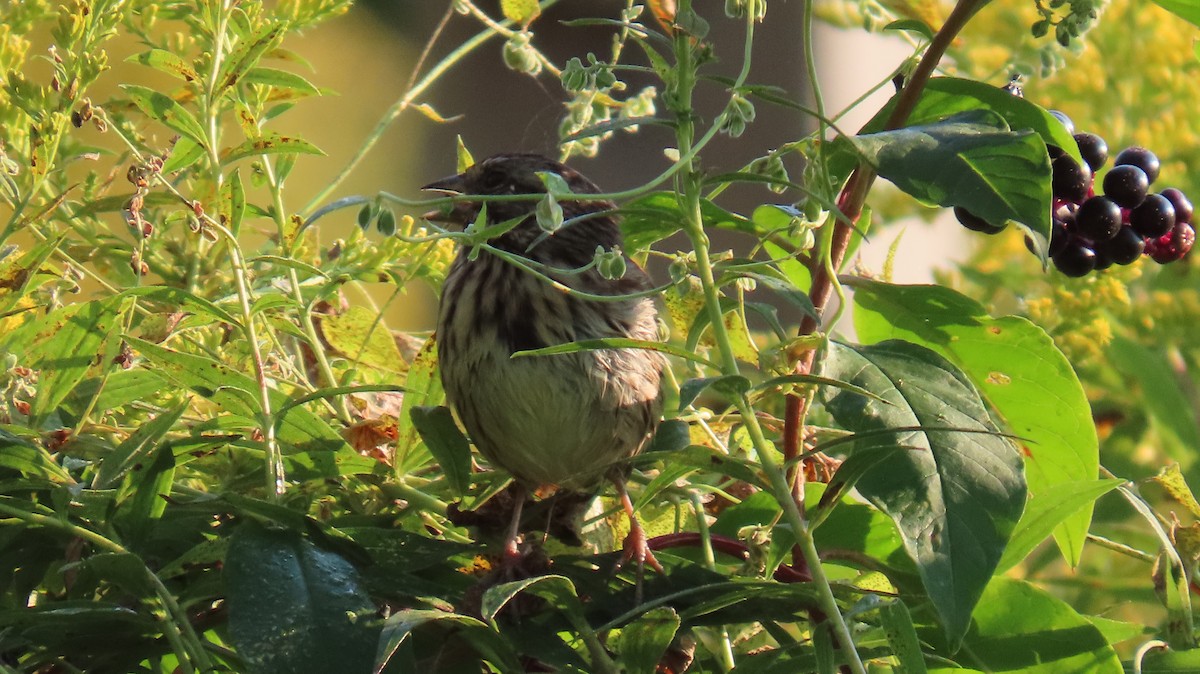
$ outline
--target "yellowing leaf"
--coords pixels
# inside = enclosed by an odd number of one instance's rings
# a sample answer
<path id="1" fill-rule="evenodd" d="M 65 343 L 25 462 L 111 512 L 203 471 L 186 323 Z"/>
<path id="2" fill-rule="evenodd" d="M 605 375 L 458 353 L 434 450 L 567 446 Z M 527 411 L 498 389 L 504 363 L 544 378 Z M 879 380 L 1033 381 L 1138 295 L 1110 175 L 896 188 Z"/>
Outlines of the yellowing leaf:
<path id="1" fill-rule="evenodd" d="M 260 138 L 250 139 L 235 147 L 226 150 L 222 159 L 223 165 L 246 157 L 265 154 L 295 153 L 325 155 L 322 151 L 307 141 L 297 138 L 271 133 Z"/>
<path id="2" fill-rule="evenodd" d="M 389 330 L 381 323 L 377 323 L 377 314 L 366 307 L 354 306 L 340 314 L 325 316 L 321 318 L 321 331 L 324 338 L 331 348 L 343 356 L 359 364 L 396 373 L 403 373 L 405 363 Z"/>
<path id="3" fill-rule="evenodd" d="M 528 26 L 540 13 L 540 8 L 537 0 L 501 0 L 501 8 L 503 13 L 506 18 L 522 26 Z"/>
<path id="4" fill-rule="evenodd" d="M 475 162 L 472 155 L 466 147 L 461 135 L 457 135 L 457 164 L 456 166 L 457 172 L 462 173 L 475 164 Z"/>

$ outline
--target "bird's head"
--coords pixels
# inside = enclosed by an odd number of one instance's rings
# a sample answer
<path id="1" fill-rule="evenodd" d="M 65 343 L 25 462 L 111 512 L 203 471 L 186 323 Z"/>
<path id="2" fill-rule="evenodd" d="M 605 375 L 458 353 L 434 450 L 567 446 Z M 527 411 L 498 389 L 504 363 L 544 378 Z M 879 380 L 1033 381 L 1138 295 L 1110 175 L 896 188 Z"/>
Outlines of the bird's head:
<path id="1" fill-rule="evenodd" d="M 536 154 L 498 154 L 480 161 L 461 173 L 446 177 L 424 186 L 423 190 L 456 197 L 546 194 L 546 186 L 540 174 L 547 173 L 560 177 L 573 194 L 596 194 L 600 192 L 596 185 L 577 171 L 555 160 Z M 514 229 L 500 236 L 493 242 L 519 253 L 527 252 L 523 249 L 538 240 L 546 242 L 563 237 L 562 243 L 585 238 L 591 241 L 586 253 L 590 256 L 596 245 L 611 246 L 619 243 L 619 233 L 612 215 L 573 219 L 588 213 L 614 210 L 616 205 L 606 200 L 579 200 L 564 198 L 559 201 L 567 226 L 547 238 L 534 217 L 528 217 Z M 460 199 L 448 209 L 427 214 L 426 218 L 464 228 L 478 217 L 485 200 Z M 526 200 L 498 201 L 486 202 L 489 224 L 502 222 L 523 216 L 532 216 L 538 202 L 537 197 Z"/>

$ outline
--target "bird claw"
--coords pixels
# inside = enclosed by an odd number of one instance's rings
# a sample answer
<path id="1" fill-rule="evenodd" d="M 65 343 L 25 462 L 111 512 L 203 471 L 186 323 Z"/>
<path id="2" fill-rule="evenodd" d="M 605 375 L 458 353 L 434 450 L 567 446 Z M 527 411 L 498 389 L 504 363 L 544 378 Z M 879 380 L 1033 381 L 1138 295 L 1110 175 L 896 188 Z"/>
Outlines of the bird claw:
<path id="1" fill-rule="evenodd" d="M 621 559 L 617 562 L 616 569 L 620 569 L 624 564 L 632 560 L 638 565 L 639 569 L 647 565 L 660 574 L 665 572 L 663 567 L 653 554 L 644 531 L 640 526 L 635 524 L 623 542 Z"/>

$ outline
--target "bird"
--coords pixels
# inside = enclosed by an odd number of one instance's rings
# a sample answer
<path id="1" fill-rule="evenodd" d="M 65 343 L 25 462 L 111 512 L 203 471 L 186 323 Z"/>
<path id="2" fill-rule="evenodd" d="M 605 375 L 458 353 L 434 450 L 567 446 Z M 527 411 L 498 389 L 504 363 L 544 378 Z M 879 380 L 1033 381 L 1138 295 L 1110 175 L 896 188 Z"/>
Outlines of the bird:
<path id="1" fill-rule="evenodd" d="M 631 525 L 620 563 L 636 561 L 639 583 L 645 564 L 661 572 L 625 488 L 630 459 L 644 448 L 658 426 L 662 413 L 661 378 L 665 360 L 657 350 L 629 348 L 589 350 L 553 355 L 513 358 L 516 352 L 600 338 L 658 339 L 658 317 L 648 274 L 625 257 L 625 275 L 608 279 L 592 264 L 598 248 L 613 250 L 623 242 L 615 202 L 586 196 L 600 193 L 598 186 L 574 169 L 540 154 L 512 153 L 491 156 L 458 173 L 425 185 L 422 190 L 455 197 L 451 207 L 425 217 L 465 229 L 486 211 L 486 225 L 517 222 L 486 242 L 494 249 L 534 262 L 556 285 L 485 249 L 461 248 L 451 266 L 440 295 L 436 333 L 439 368 L 446 397 L 474 445 L 490 464 L 511 474 L 519 491 L 504 548 L 504 559 L 519 559 L 521 509 L 529 492 L 551 486 L 567 493 L 598 493 L 606 480 L 613 484 Z M 558 177 L 576 197 L 556 194 L 563 212 L 563 225 L 550 233 L 538 224 L 534 209 L 547 190 L 542 174 Z M 486 201 L 486 196 L 531 195 L 527 200 Z"/>

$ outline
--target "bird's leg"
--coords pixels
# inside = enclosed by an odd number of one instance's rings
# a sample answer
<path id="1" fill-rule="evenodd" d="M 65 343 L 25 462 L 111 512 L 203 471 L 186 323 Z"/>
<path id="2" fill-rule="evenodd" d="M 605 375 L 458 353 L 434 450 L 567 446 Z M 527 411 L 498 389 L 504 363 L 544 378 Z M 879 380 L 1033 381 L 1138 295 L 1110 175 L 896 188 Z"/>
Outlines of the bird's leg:
<path id="1" fill-rule="evenodd" d="M 640 605 L 642 598 L 642 583 L 644 575 L 644 569 L 647 564 L 660 573 L 664 573 L 664 569 L 655 557 L 648 545 L 646 536 L 636 516 L 632 501 L 629 496 L 623 478 L 612 478 L 630 523 L 630 531 L 623 543 L 622 550 L 622 558 L 617 567 L 632 559 L 637 563 L 636 579 L 635 602 Z"/>
<path id="2" fill-rule="evenodd" d="M 520 524 L 523 507 L 528 492 L 524 485 L 516 484 L 513 490 L 514 503 L 512 519 L 506 538 L 503 552 L 504 564 L 510 568 L 518 567 L 521 557 L 519 542 L 520 534 Z"/>

